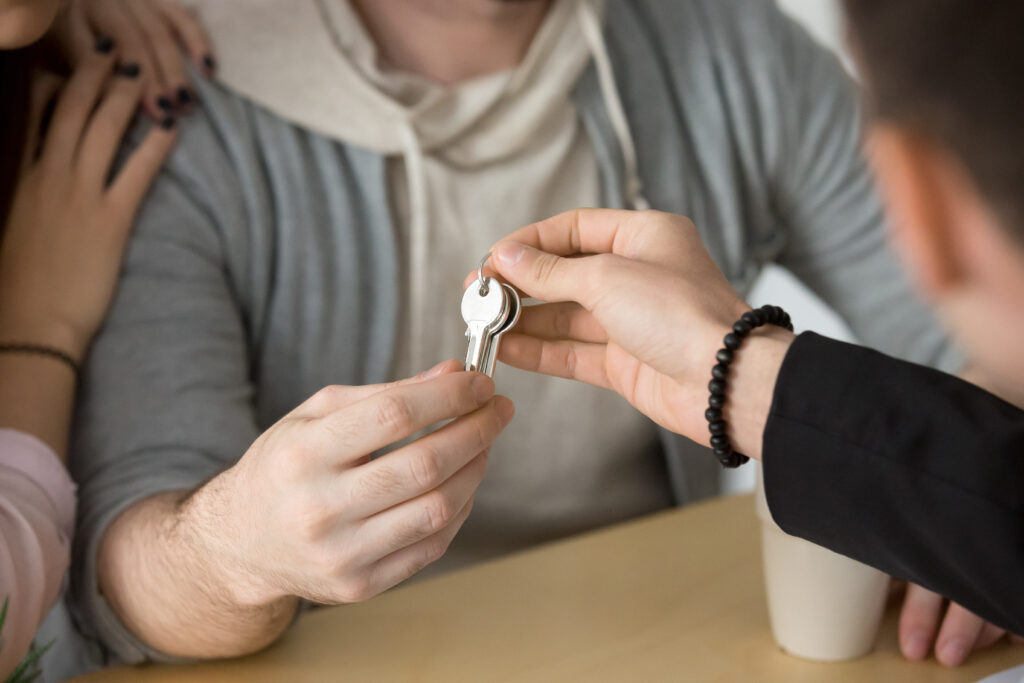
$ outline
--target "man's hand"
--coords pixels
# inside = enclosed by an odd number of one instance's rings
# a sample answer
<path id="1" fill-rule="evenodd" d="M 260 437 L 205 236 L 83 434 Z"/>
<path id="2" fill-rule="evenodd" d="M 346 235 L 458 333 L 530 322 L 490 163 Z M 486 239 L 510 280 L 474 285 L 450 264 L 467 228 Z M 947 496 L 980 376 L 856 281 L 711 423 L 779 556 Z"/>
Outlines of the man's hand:
<path id="1" fill-rule="evenodd" d="M 935 656 L 943 666 L 956 667 L 963 663 L 973 651 L 984 649 L 996 643 L 1008 634 L 1005 630 L 985 621 L 959 605 L 947 601 L 942 596 L 914 584 L 908 584 L 901 613 L 899 628 L 899 644 L 904 657 L 916 661 L 921 661 L 928 657 L 934 646 Z M 1019 636 L 1010 635 L 1011 640 L 1019 644 L 1024 642 Z"/>
<path id="2" fill-rule="evenodd" d="M 665 213 L 580 209 L 523 228 L 495 246 L 490 263 L 499 274 L 528 295 L 549 303 L 524 308 L 518 326 L 503 339 L 500 360 L 519 368 L 577 380 L 612 389 L 661 426 L 706 444 L 709 436 L 704 413 L 715 354 L 733 323 L 749 309 L 705 250 L 696 227 L 685 217 Z M 757 331 L 733 367 L 734 397 L 743 397 L 730 405 L 730 425 L 735 431 L 734 442 L 742 452 L 759 457 L 762 432 L 779 366 L 792 337 L 773 338 L 779 331 Z M 743 406 L 751 398 L 751 411 Z"/>
<path id="3" fill-rule="evenodd" d="M 130 510 L 112 524 L 101 547 L 101 588 L 124 622 L 144 641 L 170 655 L 218 658 L 250 652 L 271 642 L 289 622 L 295 596 L 324 604 L 363 601 L 414 575 L 443 554 L 470 512 L 475 491 L 485 473 L 488 448 L 514 415 L 510 400 L 494 395 L 493 381 L 484 375 L 459 371 L 462 364 L 452 360 L 419 377 L 391 385 L 325 388 L 266 431 L 237 464 L 171 507 L 157 496 Z M 370 458 L 375 452 L 444 420 L 452 420 L 435 432 L 380 457 Z M 143 526 L 165 536 L 152 542 Z M 188 604 L 190 612 L 182 615 L 181 604 Z"/>
<path id="4" fill-rule="evenodd" d="M 385 387 L 329 387 L 316 394 L 260 437 L 238 464 L 198 492 L 183 514 L 207 530 L 205 536 L 219 551 L 236 577 L 231 585 L 240 604 L 266 604 L 288 595 L 323 603 L 362 602 L 408 578 L 442 556 L 471 510 L 474 492 L 484 476 L 489 446 L 513 417 L 511 401 L 495 396 L 492 379 L 476 373 L 446 372 L 437 377 Z M 382 457 L 371 459 L 370 454 L 449 418 L 454 421 L 435 432 Z"/>

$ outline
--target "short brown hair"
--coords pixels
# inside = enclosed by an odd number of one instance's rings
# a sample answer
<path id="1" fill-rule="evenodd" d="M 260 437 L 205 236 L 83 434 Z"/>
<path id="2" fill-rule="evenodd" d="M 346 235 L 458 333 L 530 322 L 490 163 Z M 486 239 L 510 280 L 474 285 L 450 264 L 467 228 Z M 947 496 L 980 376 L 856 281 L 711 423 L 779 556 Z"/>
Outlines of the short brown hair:
<path id="1" fill-rule="evenodd" d="M 1017 237 L 1024 239 L 1024 29 L 1024 0 L 844 0 L 852 42 L 860 58 L 868 88 L 868 99 L 877 116 L 927 136 L 943 146 L 959 160 L 997 216 Z"/>

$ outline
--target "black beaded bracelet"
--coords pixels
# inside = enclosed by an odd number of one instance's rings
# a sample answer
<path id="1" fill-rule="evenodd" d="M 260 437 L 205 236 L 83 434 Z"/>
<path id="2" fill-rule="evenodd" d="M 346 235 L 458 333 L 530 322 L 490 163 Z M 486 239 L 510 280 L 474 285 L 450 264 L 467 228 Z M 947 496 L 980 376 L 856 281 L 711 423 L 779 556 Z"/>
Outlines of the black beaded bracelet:
<path id="1" fill-rule="evenodd" d="M 755 329 L 767 324 L 777 325 L 793 332 L 793 326 L 789 315 L 779 306 L 765 305 L 757 309 L 745 313 L 732 327 L 732 331 L 725 335 L 722 348 L 716 354 L 717 363 L 712 369 L 712 378 L 709 384 L 709 405 L 705 413 L 711 435 L 710 442 L 716 456 L 724 468 L 736 468 L 748 462 L 749 458 L 733 450 L 727 434 L 727 424 L 723 417 L 729 370 L 736 352 L 742 344 L 743 340 Z"/>
<path id="2" fill-rule="evenodd" d="M 80 370 L 78 362 L 68 354 L 55 348 L 41 345 L 18 343 L 0 343 L 0 353 L 14 353 L 34 355 L 46 357 L 59 361 L 69 367 L 77 380 Z"/>

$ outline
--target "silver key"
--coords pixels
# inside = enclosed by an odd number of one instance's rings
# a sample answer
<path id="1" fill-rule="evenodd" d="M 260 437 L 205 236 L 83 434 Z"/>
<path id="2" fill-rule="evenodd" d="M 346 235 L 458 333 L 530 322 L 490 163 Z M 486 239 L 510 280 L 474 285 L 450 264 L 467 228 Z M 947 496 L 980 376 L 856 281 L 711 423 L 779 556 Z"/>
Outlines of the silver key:
<path id="1" fill-rule="evenodd" d="M 505 294 L 508 301 L 508 312 L 504 322 L 491 332 L 482 362 L 480 371 L 489 376 L 493 377 L 501 339 L 506 332 L 517 324 L 521 311 L 521 302 L 518 294 L 512 286 L 503 283 L 501 287 L 505 290 Z"/>
<path id="2" fill-rule="evenodd" d="M 473 282 L 464 294 L 461 307 L 462 315 L 468 327 L 469 346 L 466 362 L 466 370 L 483 371 L 493 332 L 504 324 L 509 314 L 509 303 L 506 291 L 493 277 Z"/>

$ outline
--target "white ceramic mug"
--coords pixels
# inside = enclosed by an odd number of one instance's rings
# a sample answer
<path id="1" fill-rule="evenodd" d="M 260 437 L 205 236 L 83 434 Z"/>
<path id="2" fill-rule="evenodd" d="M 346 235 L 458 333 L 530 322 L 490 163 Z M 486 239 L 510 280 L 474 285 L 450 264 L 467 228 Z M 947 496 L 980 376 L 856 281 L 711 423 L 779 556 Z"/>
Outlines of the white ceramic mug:
<path id="1" fill-rule="evenodd" d="M 799 538 L 787 534 L 772 520 L 765 497 L 762 474 L 758 471 L 756 503 L 762 529 L 762 544 L 766 590 L 771 625 L 776 642 L 785 651 L 798 657 L 816 661 L 842 661 L 864 656 L 873 649 L 888 595 L 889 577 L 876 569 Z"/>

